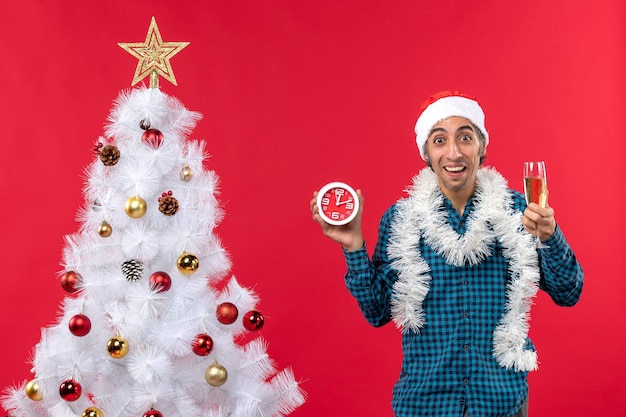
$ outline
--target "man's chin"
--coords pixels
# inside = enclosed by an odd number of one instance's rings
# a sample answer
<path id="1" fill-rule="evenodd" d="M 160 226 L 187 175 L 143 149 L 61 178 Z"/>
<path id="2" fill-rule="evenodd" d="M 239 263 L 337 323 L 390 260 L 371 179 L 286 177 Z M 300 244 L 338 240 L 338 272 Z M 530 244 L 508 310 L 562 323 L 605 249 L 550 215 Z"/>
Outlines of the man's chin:
<path id="1" fill-rule="evenodd" d="M 469 179 L 466 175 L 462 177 L 449 178 L 449 177 L 444 178 L 444 184 L 449 190 L 454 192 L 463 190 L 467 187 L 469 183 Z"/>

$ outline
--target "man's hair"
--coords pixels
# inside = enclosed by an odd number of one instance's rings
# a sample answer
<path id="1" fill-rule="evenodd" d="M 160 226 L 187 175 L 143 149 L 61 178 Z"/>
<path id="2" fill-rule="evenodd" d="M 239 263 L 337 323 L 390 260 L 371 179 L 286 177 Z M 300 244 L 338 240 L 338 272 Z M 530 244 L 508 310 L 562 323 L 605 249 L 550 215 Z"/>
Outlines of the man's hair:
<path id="1" fill-rule="evenodd" d="M 479 166 L 483 165 L 485 161 L 487 156 L 486 151 L 486 144 L 485 146 L 486 141 L 485 137 L 483 133 L 475 124 L 470 122 L 472 126 L 477 133 L 478 138 L 480 142 L 480 146 L 479 151 L 480 157 Z M 423 148 L 423 152 L 425 159 L 426 166 L 432 169 L 432 165 L 430 159 L 427 148 L 428 141 L 425 141 Z"/>

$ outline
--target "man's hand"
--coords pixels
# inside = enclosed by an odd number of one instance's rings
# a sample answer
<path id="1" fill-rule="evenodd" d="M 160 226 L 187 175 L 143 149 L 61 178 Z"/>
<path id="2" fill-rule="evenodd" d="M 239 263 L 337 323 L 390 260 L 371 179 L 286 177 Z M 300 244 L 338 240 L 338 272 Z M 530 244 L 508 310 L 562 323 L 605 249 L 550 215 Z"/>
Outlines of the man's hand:
<path id="1" fill-rule="evenodd" d="M 556 229 L 556 223 L 554 215 L 554 211 L 546 202 L 546 207 L 541 207 L 535 203 L 530 203 L 523 214 L 522 221 L 524 227 L 528 232 L 534 236 L 538 236 L 541 241 L 544 241 L 553 235 Z"/>
<path id="2" fill-rule="evenodd" d="M 312 214 L 313 220 L 319 224 L 322 228 L 324 235 L 341 244 L 345 251 L 354 251 L 362 248 L 364 244 L 361 225 L 363 205 L 363 198 L 361 190 L 356 189 L 359 200 L 359 210 L 356 217 L 349 224 L 338 226 L 330 225 L 323 220 L 319 214 L 319 210 L 317 206 L 317 191 L 313 192 L 313 197 L 310 202 L 310 207 Z"/>

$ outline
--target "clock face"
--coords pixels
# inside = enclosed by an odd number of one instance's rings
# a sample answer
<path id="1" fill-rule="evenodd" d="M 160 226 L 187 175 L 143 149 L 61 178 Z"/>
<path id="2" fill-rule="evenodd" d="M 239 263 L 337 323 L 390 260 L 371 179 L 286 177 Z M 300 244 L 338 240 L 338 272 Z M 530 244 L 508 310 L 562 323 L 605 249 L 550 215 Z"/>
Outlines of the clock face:
<path id="1" fill-rule="evenodd" d="M 317 205 L 321 216 L 324 221 L 332 225 L 343 225 L 348 223 L 356 217 L 359 207 L 359 202 L 358 197 L 354 189 L 345 183 L 339 182 L 332 182 L 322 187 L 319 192 L 317 198 Z"/>

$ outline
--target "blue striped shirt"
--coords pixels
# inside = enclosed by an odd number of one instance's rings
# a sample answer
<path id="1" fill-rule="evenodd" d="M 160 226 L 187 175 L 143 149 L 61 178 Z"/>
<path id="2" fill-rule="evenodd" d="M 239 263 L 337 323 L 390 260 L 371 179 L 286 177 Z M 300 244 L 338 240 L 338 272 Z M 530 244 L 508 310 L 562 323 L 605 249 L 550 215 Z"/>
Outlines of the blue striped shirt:
<path id="1" fill-rule="evenodd" d="M 408 331 L 402 335 L 403 358 L 401 374 L 393 390 L 392 406 L 397 417 L 461 417 L 466 408 L 471 416 L 490 417 L 510 417 L 521 407 L 528 394 L 527 373 L 508 370 L 500 366 L 492 355 L 493 331 L 505 310 L 508 265 L 499 242 L 492 245 L 490 256 L 478 265 L 456 267 L 448 264 L 422 240 L 420 244 L 421 254 L 430 267 L 432 280 L 423 307 L 427 324 L 418 333 Z M 383 216 L 380 223 L 378 241 L 371 261 L 365 248 L 352 252 L 344 252 L 348 269 L 345 279 L 347 287 L 354 297 L 368 322 L 374 326 L 381 326 L 391 321 L 390 302 L 394 284 L 398 278 L 387 254 L 387 245 L 396 209 L 395 204 Z M 558 305 L 572 306 L 579 300 L 583 284 L 582 269 L 558 225 L 555 233 L 545 243 L 551 248 L 538 251 L 541 273 L 540 288 L 546 291 Z M 464 234 L 468 219 L 474 208 L 474 197 L 469 200 L 462 216 L 445 197 L 444 203 L 451 226 L 459 234 Z M 523 194 L 511 190 L 514 208 L 523 212 L 526 206 Z M 526 348 L 535 349 L 529 339 Z"/>

